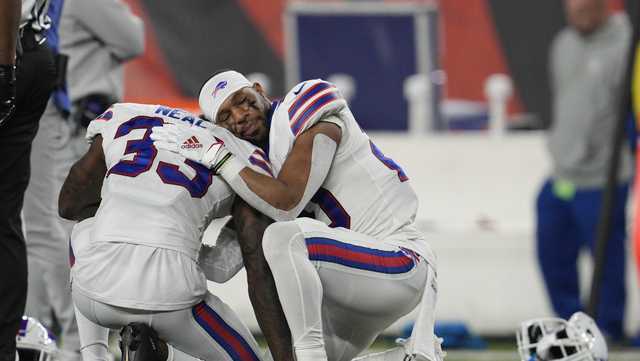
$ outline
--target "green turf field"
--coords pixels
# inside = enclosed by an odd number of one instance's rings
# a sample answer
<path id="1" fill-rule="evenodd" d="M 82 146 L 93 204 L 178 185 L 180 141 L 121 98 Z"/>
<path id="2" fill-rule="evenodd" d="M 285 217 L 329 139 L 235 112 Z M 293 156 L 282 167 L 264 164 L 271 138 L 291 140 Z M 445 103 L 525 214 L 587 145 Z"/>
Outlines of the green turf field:
<path id="1" fill-rule="evenodd" d="M 444 361 L 521 361 L 517 352 L 515 338 L 501 337 L 501 338 L 488 340 L 488 348 L 482 351 L 474 350 L 444 350 L 448 353 Z M 617 348 L 609 353 L 609 361 L 640 361 L 640 348 Z M 393 339 L 381 338 L 374 343 L 371 348 L 371 352 L 378 352 L 394 346 Z"/>
<path id="2" fill-rule="evenodd" d="M 454 351 L 449 351 L 445 361 L 518 361 L 520 360 L 515 350 L 511 351 L 466 351 L 452 350 Z M 640 361 L 640 351 L 615 351 L 609 355 L 609 361 Z"/>
<path id="3" fill-rule="evenodd" d="M 520 361 L 517 351 L 514 338 L 513 344 L 507 339 L 502 339 L 498 341 L 490 341 L 488 349 L 480 351 L 472 350 L 447 350 L 447 356 L 444 361 Z M 609 361 L 640 361 L 640 349 L 630 348 L 617 348 L 609 353 Z M 376 341 L 371 347 L 370 352 L 379 352 L 394 346 L 393 340 L 385 338 Z M 110 339 L 110 348 L 115 358 L 115 361 L 120 361 L 121 357 L 120 352 L 117 346 L 117 339 L 112 332 Z M 262 347 L 266 347 L 264 340 L 259 334 L 256 338 Z"/>

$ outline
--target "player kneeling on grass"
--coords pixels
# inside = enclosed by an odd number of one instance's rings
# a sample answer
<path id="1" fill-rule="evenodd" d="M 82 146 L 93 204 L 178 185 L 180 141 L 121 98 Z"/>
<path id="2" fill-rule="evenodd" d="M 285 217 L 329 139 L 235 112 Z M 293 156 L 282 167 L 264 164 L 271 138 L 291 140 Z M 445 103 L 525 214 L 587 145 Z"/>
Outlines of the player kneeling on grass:
<path id="1" fill-rule="evenodd" d="M 82 221 L 74 227 L 71 242 L 71 271 L 73 300 L 77 308 L 82 354 L 85 361 L 107 359 L 107 329 L 121 329 L 121 347 L 124 361 L 261 360 L 260 348 L 247 328 L 229 306 L 207 290 L 206 279 L 223 282 L 232 277 L 242 266 L 240 246 L 231 230 L 223 228 L 215 248 L 201 246 L 202 235 L 211 219 L 230 215 L 235 193 L 213 171 L 176 153 L 155 148 L 149 137 L 153 128 L 183 123 L 204 129 L 210 125 L 185 111 L 154 105 L 131 104 L 117 104 L 89 124 L 86 137 L 92 142 L 90 149 L 71 169 L 60 193 L 59 208 L 62 217 Z M 260 154 L 256 147 L 219 130 L 218 134 L 229 148 L 250 166 Z M 182 145 L 192 149 L 203 146 L 198 137 L 192 137 Z M 258 171 L 268 174 L 268 164 L 262 159 Z"/>
<path id="2" fill-rule="evenodd" d="M 439 361 L 444 357 L 433 331 L 437 287 L 435 257 L 415 223 L 418 200 L 405 171 L 378 148 L 360 128 L 345 101 L 333 84 L 318 79 L 300 82 L 280 101 L 269 100 L 259 83 L 252 84 L 239 72 L 227 71 L 213 76 L 202 88 L 199 100 L 201 109 L 208 118 L 237 136 L 261 147 L 265 151 L 277 178 L 267 177 L 252 170 L 238 160 L 237 155 L 215 136 L 216 130 L 179 125 L 154 129 L 151 136 L 158 148 L 171 150 L 216 171 L 247 204 L 277 222 L 261 229 L 254 227 L 249 233 L 238 227 L 242 243 L 261 243 L 261 251 L 267 263 L 261 274 L 265 276 L 250 290 L 256 299 L 280 301 L 254 304 L 257 318 L 271 317 L 260 324 L 272 351 L 286 341 L 292 345 L 297 361 L 349 361 L 368 347 L 384 329 L 419 305 L 418 319 L 410 340 L 402 346 L 368 359 L 401 360 L 408 356 L 430 361 Z M 277 322 L 279 311 L 291 333 L 291 339 L 274 337 L 263 325 Z M 195 135 L 207 145 L 199 150 L 179 146 Z M 313 213 L 315 218 L 297 218 L 304 209 Z M 260 217 L 247 210 L 241 220 Z"/>

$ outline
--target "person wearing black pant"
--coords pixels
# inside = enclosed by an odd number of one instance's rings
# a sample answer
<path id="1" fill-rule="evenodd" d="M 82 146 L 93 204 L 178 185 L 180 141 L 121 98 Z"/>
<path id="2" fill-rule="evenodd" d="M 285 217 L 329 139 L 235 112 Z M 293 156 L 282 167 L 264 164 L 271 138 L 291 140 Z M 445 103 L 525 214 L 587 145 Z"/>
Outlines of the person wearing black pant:
<path id="1" fill-rule="evenodd" d="M 36 1 L 33 8 L 26 14 L 32 20 L 27 22 L 20 28 L 20 41 L 21 53 L 15 58 L 16 30 L 20 16 L 20 0 L 0 1 L 0 48 L 0 122 L 0 184 L 0 361 L 15 361 L 15 339 L 24 310 L 27 290 L 27 272 L 26 251 L 20 216 L 24 193 L 28 183 L 30 171 L 29 162 L 31 143 L 38 129 L 38 122 L 44 110 L 54 85 L 56 72 L 53 55 L 44 38 L 35 30 L 42 24 L 42 14 L 46 14 L 47 1 Z"/>

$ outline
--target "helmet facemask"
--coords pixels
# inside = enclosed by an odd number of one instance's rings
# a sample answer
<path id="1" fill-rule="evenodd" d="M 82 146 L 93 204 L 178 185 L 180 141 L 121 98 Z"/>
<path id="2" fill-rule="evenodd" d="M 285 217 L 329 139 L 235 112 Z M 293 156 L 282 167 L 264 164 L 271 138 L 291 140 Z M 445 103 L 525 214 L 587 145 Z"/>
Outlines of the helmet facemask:
<path id="1" fill-rule="evenodd" d="M 16 336 L 17 358 L 21 361 L 53 361 L 56 357 L 58 350 L 55 342 L 45 327 L 32 317 L 23 317 L 20 324 L 20 327 Z"/>
<path id="2" fill-rule="evenodd" d="M 584 330 L 572 323 L 559 318 L 542 318 L 523 322 L 517 333 L 518 350 L 522 361 L 603 361 L 607 358 L 594 358 L 592 351 L 592 346 L 596 337 L 591 336 Z"/>

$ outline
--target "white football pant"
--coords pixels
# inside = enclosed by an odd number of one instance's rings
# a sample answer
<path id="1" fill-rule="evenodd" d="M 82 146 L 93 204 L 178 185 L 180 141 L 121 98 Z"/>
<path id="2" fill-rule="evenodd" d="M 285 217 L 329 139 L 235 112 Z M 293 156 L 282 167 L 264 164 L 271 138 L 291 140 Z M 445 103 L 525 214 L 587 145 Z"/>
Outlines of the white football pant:
<path id="1" fill-rule="evenodd" d="M 263 242 L 264 253 L 273 275 L 281 304 L 291 331 L 296 361 L 349 361 L 369 346 L 381 332 L 402 316 L 410 312 L 420 303 L 426 283 L 429 266 L 423 258 L 413 252 L 343 228 L 330 228 L 322 222 L 307 218 L 299 218 L 293 221 L 272 223 L 264 233 Z"/>
<path id="2" fill-rule="evenodd" d="M 77 322 L 80 336 L 80 350 L 83 361 L 112 361 L 114 356 L 109 353 L 108 343 L 109 329 L 101 326 L 89 320 L 79 311 L 77 307 L 74 307 Z"/>
<path id="3" fill-rule="evenodd" d="M 233 361 L 237 360 L 248 361 L 263 361 L 259 346 L 248 329 L 240 320 L 232 309 L 217 297 L 210 293 L 206 295 L 205 300 L 189 308 L 172 311 L 149 311 L 125 308 L 112 306 L 92 299 L 74 289 L 73 298 L 76 306 L 82 315 L 91 322 L 102 327 L 113 329 L 119 329 L 132 322 L 142 322 L 153 328 L 157 333 L 160 339 L 166 341 L 170 348 L 168 361 L 187 361 L 204 360 Z M 96 344 L 100 343 L 100 334 L 94 332 L 95 337 L 93 341 L 87 335 L 87 345 L 92 342 Z M 100 350 L 91 352 L 100 354 Z M 87 354 L 83 352 L 83 357 Z"/>

